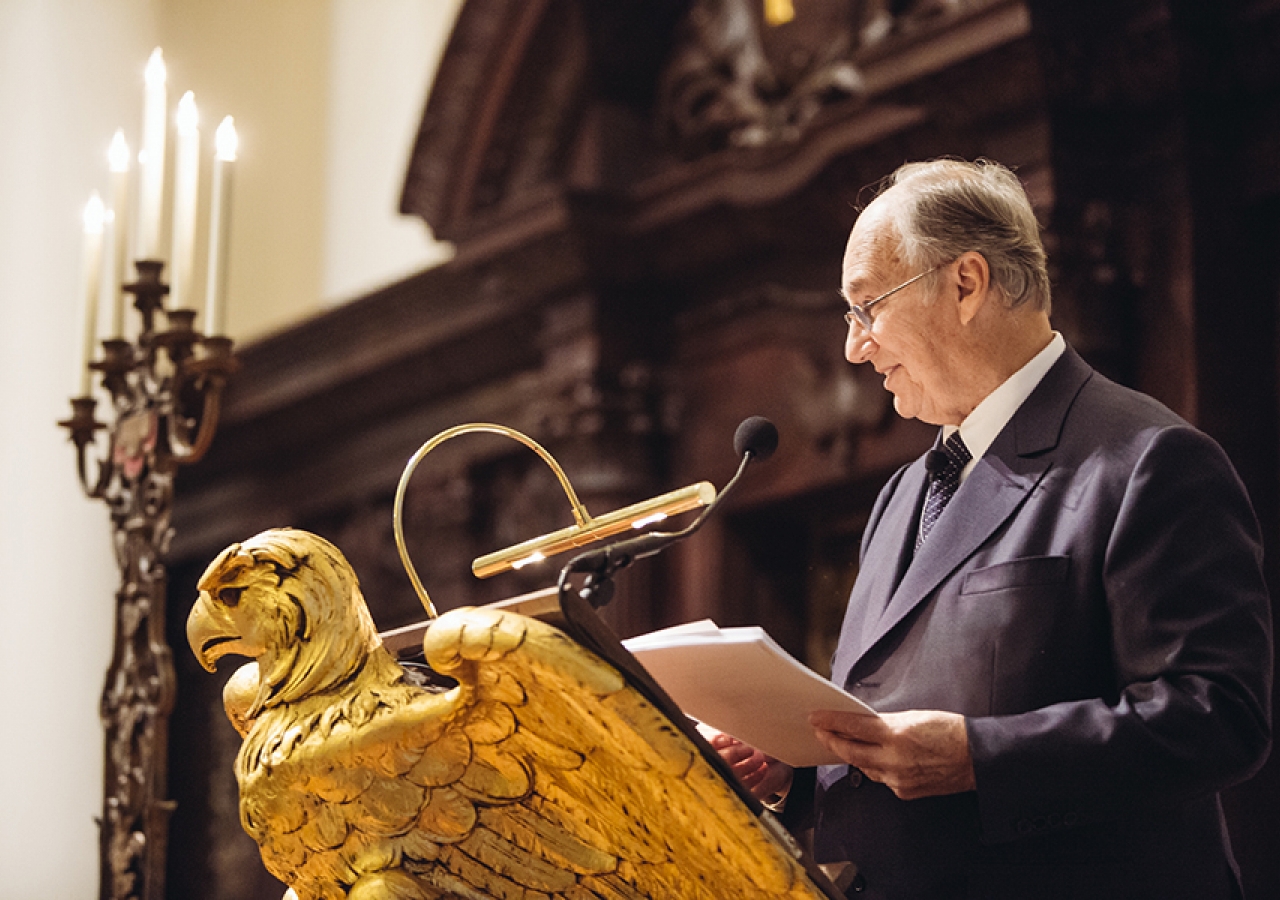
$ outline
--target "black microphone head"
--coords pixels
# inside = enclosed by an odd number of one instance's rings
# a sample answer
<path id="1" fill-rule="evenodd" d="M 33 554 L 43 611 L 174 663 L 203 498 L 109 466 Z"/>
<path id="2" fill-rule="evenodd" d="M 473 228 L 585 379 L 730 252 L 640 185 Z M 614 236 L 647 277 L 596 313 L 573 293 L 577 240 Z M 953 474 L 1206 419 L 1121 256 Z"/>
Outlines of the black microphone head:
<path id="1" fill-rule="evenodd" d="M 755 459 L 762 460 L 768 459 L 777 449 L 779 436 L 776 426 L 769 420 L 760 416 L 753 416 L 741 422 L 735 432 L 733 444 L 736 453 L 741 456 L 749 452 Z"/>

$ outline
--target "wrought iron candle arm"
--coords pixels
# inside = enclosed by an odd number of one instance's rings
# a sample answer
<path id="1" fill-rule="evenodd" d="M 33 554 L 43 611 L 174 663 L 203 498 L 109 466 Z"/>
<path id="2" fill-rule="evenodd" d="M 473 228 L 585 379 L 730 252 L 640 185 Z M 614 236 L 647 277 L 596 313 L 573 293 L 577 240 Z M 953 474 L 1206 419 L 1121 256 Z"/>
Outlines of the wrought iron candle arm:
<path id="1" fill-rule="evenodd" d="M 237 366 L 229 337 L 203 335 L 194 329 L 195 311 L 163 309 L 168 287 L 161 279 L 162 261 L 136 261 L 137 281 L 124 286 L 142 319 L 136 342 L 115 338 L 102 341 L 103 359 L 89 363 L 110 395 L 113 415 L 110 425 L 96 420 L 97 401 L 91 396 L 72 398 L 72 416 L 59 424 L 67 428 L 76 450 L 78 476 L 87 496 L 107 502 L 112 522 L 114 547 L 122 579 L 117 595 L 114 645 L 100 706 L 105 732 L 104 802 L 101 823 L 101 900 L 159 900 L 163 898 L 168 819 L 174 804 L 166 799 L 168 719 L 174 699 L 175 676 L 164 628 L 167 577 L 162 560 L 172 535 L 170 520 L 176 467 L 198 461 L 208 449 L 217 426 L 224 387 Z M 107 454 L 96 455 L 98 430 L 108 431 Z M 167 328 L 157 332 L 157 313 L 163 314 Z"/>

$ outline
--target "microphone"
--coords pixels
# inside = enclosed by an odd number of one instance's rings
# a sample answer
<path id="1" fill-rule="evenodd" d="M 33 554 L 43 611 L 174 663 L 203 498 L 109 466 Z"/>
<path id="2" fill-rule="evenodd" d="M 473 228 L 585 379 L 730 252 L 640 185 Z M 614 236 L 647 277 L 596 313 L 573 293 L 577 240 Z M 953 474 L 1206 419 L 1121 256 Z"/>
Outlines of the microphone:
<path id="1" fill-rule="evenodd" d="M 776 426 L 764 417 L 754 416 L 742 421 L 735 432 L 733 444 L 741 459 L 736 473 L 690 525 L 676 532 L 650 532 L 583 553 L 569 561 L 562 574 L 562 578 L 570 572 L 587 572 L 598 577 L 605 577 L 637 560 L 652 556 L 696 532 L 725 497 L 730 494 L 753 459 L 767 460 L 778 447 L 779 436 Z"/>
<path id="2" fill-rule="evenodd" d="M 752 416 L 742 422 L 735 431 L 733 442 L 734 450 L 740 457 L 750 454 L 756 459 L 763 461 L 772 456 L 778 446 L 779 436 L 778 430 L 769 419 L 759 416 Z"/>

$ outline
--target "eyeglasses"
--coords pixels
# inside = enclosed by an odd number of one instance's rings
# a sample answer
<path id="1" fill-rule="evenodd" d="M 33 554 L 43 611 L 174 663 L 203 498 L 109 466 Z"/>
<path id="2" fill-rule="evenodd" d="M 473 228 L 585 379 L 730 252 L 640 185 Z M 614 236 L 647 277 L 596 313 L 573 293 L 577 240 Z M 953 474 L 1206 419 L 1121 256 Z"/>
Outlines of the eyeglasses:
<path id="1" fill-rule="evenodd" d="M 851 325 L 856 321 L 865 329 L 869 331 L 872 327 L 873 321 L 870 311 L 873 307 L 889 297 L 931 274 L 949 263 L 944 262 L 936 265 L 878 296 L 866 303 L 859 305 L 855 304 L 851 305 L 849 311 L 844 314 L 844 318 L 847 324 Z"/>

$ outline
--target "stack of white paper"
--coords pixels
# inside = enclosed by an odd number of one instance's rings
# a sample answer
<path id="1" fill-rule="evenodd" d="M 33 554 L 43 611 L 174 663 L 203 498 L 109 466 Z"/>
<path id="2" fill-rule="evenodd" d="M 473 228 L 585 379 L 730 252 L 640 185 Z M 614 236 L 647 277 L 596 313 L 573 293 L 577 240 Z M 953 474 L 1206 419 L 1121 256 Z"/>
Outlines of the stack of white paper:
<path id="1" fill-rule="evenodd" d="M 809 712 L 825 708 L 875 716 L 873 709 L 794 659 L 759 626 L 720 629 L 712 620 L 703 620 L 635 637 L 622 642 L 687 715 L 796 767 L 842 762 L 816 739 L 808 720 Z"/>

